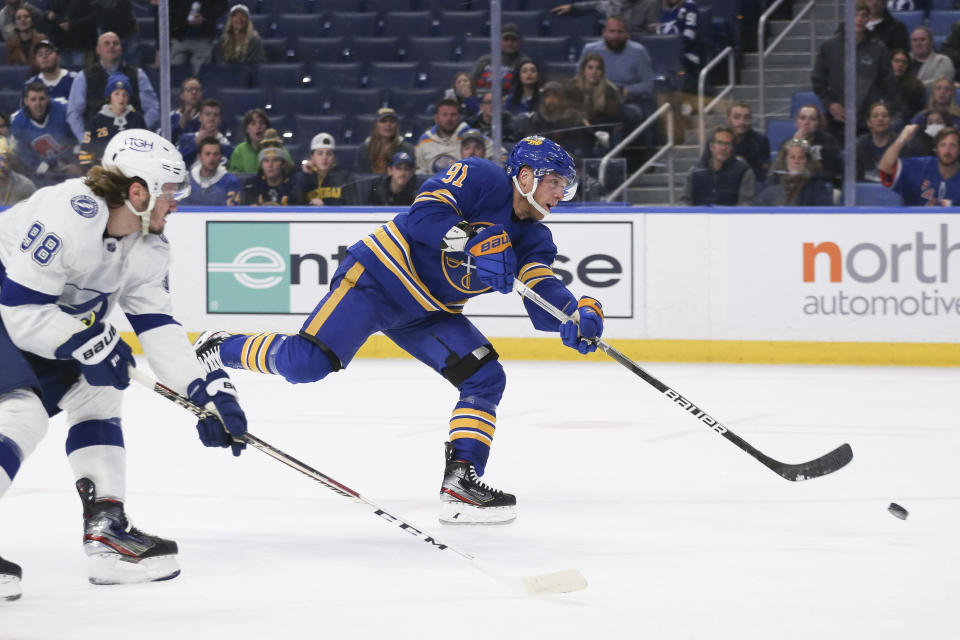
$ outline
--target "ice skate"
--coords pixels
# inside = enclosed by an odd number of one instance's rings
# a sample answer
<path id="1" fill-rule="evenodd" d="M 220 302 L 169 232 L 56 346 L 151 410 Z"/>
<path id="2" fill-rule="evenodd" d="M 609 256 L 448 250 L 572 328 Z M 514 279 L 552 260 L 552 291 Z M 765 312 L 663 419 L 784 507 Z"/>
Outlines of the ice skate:
<path id="1" fill-rule="evenodd" d="M 444 478 L 441 489 L 441 507 L 440 522 L 447 524 L 506 524 L 516 519 L 516 499 L 514 495 L 490 487 L 480 480 L 472 464 L 464 460 L 455 458 L 452 443 L 445 443 L 446 463 Z"/>
<path id="2" fill-rule="evenodd" d="M 223 342 L 230 334 L 224 331 L 210 331 L 209 330 L 201 333 L 193 343 L 193 347 L 196 355 L 204 367 L 206 374 L 224 367 L 220 355 L 220 347 Z"/>
<path id="3" fill-rule="evenodd" d="M 0 601 L 10 601 L 15 600 L 21 597 L 21 589 L 20 584 L 22 576 L 22 572 L 21 567 L 14 563 L 6 560 L 0 557 Z"/>
<path id="4" fill-rule="evenodd" d="M 132 526 L 126 516 L 122 502 L 106 499 L 97 499 L 95 485 L 90 479 L 82 478 L 75 483 L 84 505 L 84 528 L 83 545 L 89 560 L 89 581 L 96 585 L 122 584 L 166 580 L 176 577 L 180 572 L 176 557 L 178 550 L 176 542 L 145 533 Z"/>

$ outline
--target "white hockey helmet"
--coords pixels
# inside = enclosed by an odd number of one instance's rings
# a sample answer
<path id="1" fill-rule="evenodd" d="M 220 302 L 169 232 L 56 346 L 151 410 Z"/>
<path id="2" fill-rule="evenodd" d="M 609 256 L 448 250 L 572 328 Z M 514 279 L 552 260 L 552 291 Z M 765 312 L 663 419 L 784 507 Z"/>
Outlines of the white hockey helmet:
<path id="1" fill-rule="evenodd" d="M 108 143 L 103 154 L 101 163 L 104 169 L 116 171 L 129 178 L 139 178 L 146 183 L 150 197 L 148 205 L 144 211 L 139 211 L 126 199 L 127 206 L 142 219 L 144 236 L 148 233 L 150 215 L 154 208 L 157 198 L 165 194 L 164 185 L 175 184 L 173 192 L 166 191 L 166 195 L 171 196 L 176 200 L 181 200 L 190 194 L 190 182 L 189 175 L 181 154 L 172 143 L 155 133 L 142 129 L 129 129 L 117 133 Z"/>

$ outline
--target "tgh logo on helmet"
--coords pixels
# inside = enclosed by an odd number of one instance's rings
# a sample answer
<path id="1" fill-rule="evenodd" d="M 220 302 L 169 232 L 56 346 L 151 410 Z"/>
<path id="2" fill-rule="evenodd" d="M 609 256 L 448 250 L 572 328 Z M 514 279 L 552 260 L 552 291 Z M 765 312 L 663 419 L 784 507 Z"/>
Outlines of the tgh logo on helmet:
<path id="1" fill-rule="evenodd" d="M 132 150 L 143 152 L 152 151 L 154 144 L 146 139 L 134 137 L 128 137 L 126 141 L 126 146 Z"/>

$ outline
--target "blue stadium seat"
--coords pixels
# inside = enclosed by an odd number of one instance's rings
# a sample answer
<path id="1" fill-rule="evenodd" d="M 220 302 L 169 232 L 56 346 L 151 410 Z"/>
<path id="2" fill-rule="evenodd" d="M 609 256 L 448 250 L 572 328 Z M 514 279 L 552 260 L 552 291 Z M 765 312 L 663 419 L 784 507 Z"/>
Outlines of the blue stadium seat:
<path id="1" fill-rule="evenodd" d="M 452 35 L 442 37 L 409 37 L 407 41 L 407 60 L 428 63 L 432 61 L 446 61 L 454 58 L 456 49 L 456 40 Z"/>
<path id="2" fill-rule="evenodd" d="M 155 17 L 151 16 L 149 17 L 138 17 L 137 20 L 140 36 L 142 38 L 157 39 L 158 37 L 157 22 Z"/>
<path id="3" fill-rule="evenodd" d="M 477 60 L 480 56 L 485 55 L 490 53 L 490 41 L 489 37 L 467 37 L 463 39 L 462 52 L 459 59 L 469 62 L 472 67 L 472 61 Z M 524 43 L 523 50 L 527 49 Z"/>
<path id="4" fill-rule="evenodd" d="M 303 88 L 304 66 L 301 62 L 293 63 L 266 63 L 260 65 L 256 72 L 256 84 L 264 89 L 283 88 Z"/>
<path id="5" fill-rule="evenodd" d="M 916 27 L 924 25 L 925 20 L 925 16 L 923 11 L 916 10 L 918 11 L 911 11 L 891 12 L 894 19 L 903 23 L 907 27 L 908 36 Z"/>
<path id="6" fill-rule="evenodd" d="M 427 37 L 433 35 L 433 19 L 429 11 L 391 11 L 384 15 L 383 36 L 411 37 Z"/>
<path id="7" fill-rule="evenodd" d="M 10 115 L 11 115 L 20 108 L 22 92 L 19 90 L 0 90 L 0 110 Z"/>
<path id="8" fill-rule="evenodd" d="M 419 63 L 413 62 L 371 62 L 367 69 L 367 86 L 386 88 L 394 87 L 399 88 L 413 88 L 417 86 L 419 73 Z"/>
<path id="9" fill-rule="evenodd" d="M 373 129 L 373 124 L 376 118 L 376 114 L 365 113 L 363 114 L 355 114 L 352 126 L 346 134 L 349 139 L 359 144 L 363 142 L 366 137 L 370 135 Z"/>
<path id="10" fill-rule="evenodd" d="M 313 13 L 317 3 L 313 0 L 271 0 L 263 5 L 265 8 L 269 7 L 274 15 L 278 17 L 287 14 L 302 14 Z"/>
<path id="11" fill-rule="evenodd" d="M 273 37 L 275 30 L 276 19 L 272 14 L 266 13 L 268 14 L 257 14 L 249 16 L 252 25 L 262 39 Z"/>
<path id="12" fill-rule="evenodd" d="M 314 11 L 317 13 L 324 13 L 337 11 L 340 12 L 347 12 L 356 11 L 359 3 L 358 0 L 314 0 Z"/>
<path id="13" fill-rule="evenodd" d="M 267 62 L 274 62 L 278 63 L 288 61 L 291 52 L 290 39 L 285 36 L 280 38 L 263 38 L 262 42 Z"/>
<path id="14" fill-rule="evenodd" d="M 935 37 L 941 36 L 945 37 L 949 35 L 952 27 L 956 22 L 960 21 L 960 11 L 954 10 L 937 10 L 929 12 L 929 26 L 932 32 Z"/>
<path id="15" fill-rule="evenodd" d="M 366 11 L 370 12 L 383 13 L 398 11 L 403 12 L 410 11 L 416 8 L 414 0 L 366 0 L 365 5 Z"/>
<path id="16" fill-rule="evenodd" d="M 413 133 L 413 137 L 412 144 L 416 144 L 416 142 L 421 135 L 435 125 L 433 114 L 416 114 L 412 120 L 408 120 L 411 124 L 411 129 Z"/>
<path id="17" fill-rule="evenodd" d="M 954 0 L 933 0 L 932 5 L 932 10 L 950 10 L 954 8 Z"/>
<path id="18" fill-rule="evenodd" d="M 541 10 L 535 9 L 536 10 L 510 11 L 505 10 L 501 12 L 501 24 L 513 23 L 519 27 L 520 32 L 524 39 L 545 35 L 544 26 L 544 15 Z"/>
<path id="19" fill-rule="evenodd" d="M 417 114 L 424 113 L 443 95 L 443 91 L 437 88 L 429 88 L 407 89 L 394 87 L 389 90 L 387 103 L 403 117 L 408 117 Z"/>
<path id="20" fill-rule="evenodd" d="M 178 96 L 180 86 L 185 79 L 193 75 L 191 65 L 185 63 L 178 65 L 171 65 L 170 70 L 170 75 L 172 91 L 172 96 Z M 155 64 L 142 67 L 154 89 L 159 93 L 160 89 L 159 74 L 159 67 Z"/>
<path id="21" fill-rule="evenodd" d="M 0 89 L 8 90 L 21 89 L 25 81 L 32 75 L 30 66 L 24 65 L 17 65 L 15 66 L 0 66 Z"/>
<path id="22" fill-rule="evenodd" d="M 379 21 L 377 14 L 373 13 L 354 12 L 332 12 L 328 14 L 325 21 L 325 34 L 330 35 L 342 35 L 371 37 L 378 35 Z"/>
<path id="23" fill-rule="evenodd" d="M 330 133 L 337 140 L 342 139 L 343 131 L 353 125 L 349 115 L 328 115 L 294 114 L 293 119 L 294 123 L 293 130 L 296 138 L 308 142 L 317 134 L 323 132 Z"/>
<path id="24" fill-rule="evenodd" d="M 229 63 L 207 63 L 200 68 L 197 78 L 207 92 L 214 88 L 249 88 L 253 86 L 253 69 L 250 65 Z"/>
<path id="25" fill-rule="evenodd" d="M 302 113 L 315 114 L 321 112 L 322 96 L 315 88 L 278 88 L 268 94 L 271 114 L 291 114 Z"/>
<path id="26" fill-rule="evenodd" d="M 447 88 L 452 86 L 453 79 L 458 72 L 462 71 L 470 73 L 472 66 L 472 62 L 468 61 L 460 62 L 449 62 L 442 58 L 438 58 L 428 63 L 426 68 L 427 72 L 427 84 L 433 86 L 440 86 Z"/>
<path id="27" fill-rule="evenodd" d="M 264 101 L 260 89 L 256 88 L 223 88 L 214 93 L 205 91 L 205 97 L 211 97 L 216 98 L 223 104 L 223 113 L 231 115 L 242 115 L 252 108 L 264 108 Z"/>
<path id="28" fill-rule="evenodd" d="M 366 63 L 375 62 L 395 62 L 400 48 L 400 40 L 396 37 L 367 37 L 355 36 L 350 39 L 345 50 L 345 61 Z"/>
<path id="29" fill-rule="evenodd" d="M 878 183 L 857 183 L 855 187 L 856 206 L 873 206 L 900 207 L 904 206 L 902 198 L 899 193 Z"/>
<path id="30" fill-rule="evenodd" d="M 538 66 L 541 86 L 547 80 L 554 80 L 563 82 L 572 78 L 576 75 L 579 66 L 577 62 L 547 61 L 546 63 Z"/>
<path id="31" fill-rule="evenodd" d="M 383 105 L 385 91 L 379 88 L 354 89 L 350 88 L 333 88 L 331 95 L 331 109 L 333 113 L 353 114 L 374 113 Z"/>
<path id="32" fill-rule="evenodd" d="M 345 46 L 345 38 L 341 36 L 336 37 L 296 38 L 295 55 L 297 60 L 304 63 L 323 62 L 337 62 L 342 59 Z"/>
<path id="33" fill-rule="evenodd" d="M 811 91 L 797 91 L 792 94 L 791 101 L 790 117 L 794 119 L 799 108 L 806 104 L 812 104 L 818 107 L 822 113 L 825 109 L 817 95 Z"/>
<path id="34" fill-rule="evenodd" d="M 644 35 L 636 38 L 647 50 L 652 61 L 655 73 L 660 74 L 672 74 L 683 69 L 682 61 L 684 49 L 683 37 L 679 35 Z"/>
<path id="35" fill-rule="evenodd" d="M 336 87 L 360 88 L 363 77 L 363 66 L 359 63 L 337 63 L 319 62 L 307 66 L 308 74 L 311 78 L 311 85 L 320 89 L 329 95 L 329 90 Z"/>
<path id="36" fill-rule="evenodd" d="M 486 10 L 478 11 L 441 11 L 438 16 L 438 34 L 462 37 L 489 37 L 489 18 Z"/>
<path id="37" fill-rule="evenodd" d="M 593 12 L 589 12 L 584 14 L 567 14 L 560 16 L 550 15 L 546 18 L 547 24 L 546 35 L 555 36 L 571 36 L 575 35 L 583 37 L 587 37 L 598 36 L 600 32 L 600 25 L 597 14 Z"/>
<path id="38" fill-rule="evenodd" d="M 359 148 L 359 144 L 340 144 L 338 143 L 335 150 L 336 160 L 337 164 L 351 170 L 354 165 L 357 153 Z"/>
<path id="39" fill-rule="evenodd" d="M 522 48 L 525 53 L 539 65 L 544 64 L 548 61 L 567 61 L 578 52 L 571 51 L 569 38 L 565 36 L 557 37 L 528 37 L 523 40 Z"/>
<path id="40" fill-rule="evenodd" d="M 325 19 L 323 15 L 313 14 L 277 14 L 277 34 L 288 38 L 309 37 L 316 37 L 325 35 Z"/>
<path id="41" fill-rule="evenodd" d="M 153 9 L 149 3 L 143 2 L 145 3 L 132 2 L 131 4 L 133 13 L 136 18 L 149 17 L 153 17 Z M 43 8 L 45 4 L 41 3 L 31 3 L 39 8 Z"/>
<path id="42" fill-rule="evenodd" d="M 766 134 L 770 142 L 771 154 L 775 154 L 786 140 L 790 139 L 796 132 L 797 128 L 792 120 L 778 119 L 769 119 L 766 124 Z"/>
<path id="43" fill-rule="evenodd" d="M 447 11 L 464 11 L 469 10 L 471 4 L 470 0 L 419 0 L 418 9 L 427 10 L 434 12 Z"/>

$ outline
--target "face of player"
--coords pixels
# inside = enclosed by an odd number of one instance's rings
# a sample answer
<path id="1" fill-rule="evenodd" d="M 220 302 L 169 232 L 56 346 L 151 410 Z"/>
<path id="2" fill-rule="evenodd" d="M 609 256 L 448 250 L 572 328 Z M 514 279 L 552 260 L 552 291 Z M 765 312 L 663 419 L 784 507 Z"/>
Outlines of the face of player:
<path id="1" fill-rule="evenodd" d="M 819 116 L 815 109 L 808 107 L 802 107 L 797 114 L 795 122 L 797 129 L 801 136 L 806 137 L 812 136 L 817 130 L 819 126 Z"/>
<path id="2" fill-rule="evenodd" d="M 604 72 L 601 63 L 597 60 L 590 60 L 585 64 L 583 73 L 585 82 L 590 85 L 596 85 L 602 81 Z"/>
<path id="3" fill-rule="evenodd" d="M 737 136 L 742 137 L 752 128 L 752 114 L 751 110 L 743 107 L 733 107 L 728 116 L 728 124 L 734 131 Z"/>
<path id="4" fill-rule="evenodd" d="M 110 31 L 100 36 L 96 49 L 97 54 L 104 65 L 109 68 L 113 68 L 119 61 L 122 55 L 122 46 L 119 37 Z"/>
<path id="5" fill-rule="evenodd" d="M 317 149 L 312 152 L 310 158 L 312 164 L 317 170 L 325 173 L 334 165 L 335 157 L 335 153 L 333 149 Z"/>
<path id="6" fill-rule="evenodd" d="M 282 175 L 283 161 L 277 154 L 263 159 L 261 162 L 261 166 L 265 178 L 269 181 L 279 179 Z"/>
<path id="7" fill-rule="evenodd" d="M 392 186 L 398 191 L 406 186 L 412 178 L 414 174 L 414 168 L 408 164 L 402 163 L 397 165 L 387 167 L 387 172 L 390 177 Z"/>
<path id="8" fill-rule="evenodd" d="M 180 95 L 180 99 L 183 104 L 188 107 L 195 107 L 202 101 L 203 97 L 202 86 L 198 80 L 189 80 L 182 87 Z"/>
<path id="9" fill-rule="evenodd" d="M 536 84 L 539 78 L 538 68 L 534 62 L 526 62 L 521 67 L 519 73 L 519 78 L 522 85 L 532 85 Z"/>
<path id="10" fill-rule="evenodd" d="M 910 41 L 911 45 L 911 51 L 915 57 L 922 60 L 926 59 L 931 52 L 932 44 L 925 30 L 921 29 L 915 29 L 911 35 Z"/>
<path id="11" fill-rule="evenodd" d="M 150 214 L 149 232 L 161 234 L 165 227 L 166 216 L 177 210 L 178 202 L 172 197 L 179 185 L 170 183 L 162 185 L 162 194 L 157 196 L 153 209 Z M 138 210 L 142 211 L 148 206 L 150 198 L 149 193 L 140 183 L 131 187 L 129 194 L 130 203 Z"/>
<path id="12" fill-rule="evenodd" d="M 623 50 L 629 38 L 629 33 L 622 21 L 607 19 L 602 34 L 606 47 L 613 51 L 618 52 Z"/>
<path id="13" fill-rule="evenodd" d="M 50 100 L 46 92 L 40 91 L 28 91 L 26 96 L 24 102 L 34 120 L 42 118 L 46 111 Z"/>
<path id="14" fill-rule="evenodd" d="M 549 173 L 540 180 L 532 197 L 540 206 L 549 212 L 562 200 L 567 181 L 559 175 L 553 173 Z M 544 215 L 523 198 L 521 207 L 515 207 L 515 213 L 519 219 L 533 219 L 539 221 L 543 220 Z M 527 167 L 523 167 L 517 180 L 522 188 L 526 193 L 532 185 L 534 179 L 533 172 Z"/>
<path id="15" fill-rule="evenodd" d="M 936 146 L 936 154 L 941 165 L 944 166 L 952 166 L 956 165 L 960 156 L 960 142 L 957 135 L 953 134 L 949 134 L 944 136 Z"/>
<path id="16" fill-rule="evenodd" d="M 260 116 L 254 116 L 246 128 L 246 135 L 249 141 L 259 142 L 263 137 L 267 127 L 266 122 Z"/>
<path id="17" fill-rule="evenodd" d="M 475 157 L 484 158 L 485 156 L 485 148 L 484 143 L 478 140 L 472 139 L 462 143 L 461 148 L 461 158 Z"/>
<path id="18" fill-rule="evenodd" d="M 716 132 L 710 143 L 710 150 L 713 157 L 720 162 L 724 162 L 732 156 L 734 140 L 732 135 L 727 132 Z"/>
<path id="19" fill-rule="evenodd" d="M 801 146 L 795 146 L 788 149 L 785 161 L 787 172 L 792 175 L 801 174 L 806 171 L 807 159 L 806 151 Z"/>
<path id="20" fill-rule="evenodd" d="M 442 136 L 451 136 L 456 129 L 459 120 L 459 116 L 457 108 L 452 105 L 442 105 L 437 110 L 435 117 L 435 123 Z"/>
<path id="21" fill-rule="evenodd" d="M 909 59 L 905 54 L 899 53 L 891 57 L 891 65 L 895 76 L 899 77 L 905 74 L 909 65 Z"/>
<path id="22" fill-rule="evenodd" d="M 386 117 L 377 122 L 377 132 L 380 137 L 393 140 L 392 139 L 396 137 L 398 128 L 397 120 L 392 117 Z"/>
<path id="23" fill-rule="evenodd" d="M 119 113 L 126 109 L 129 103 L 129 95 L 125 89 L 114 89 L 110 95 L 110 106 L 115 112 Z"/>
<path id="24" fill-rule="evenodd" d="M 56 70 L 59 65 L 59 55 L 47 46 L 43 46 L 38 48 L 35 53 L 35 62 L 40 72 L 47 72 Z"/>
<path id="25" fill-rule="evenodd" d="M 201 165 L 201 169 L 208 175 L 212 175 L 220 165 L 222 160 L 222 155 L 220 145 L 207 144 L 200 150 L 199 158 Z"/>
<path id="26" fill-rule="evenodd" d="M 873 133 L 878 134 L 883 134 L 890 130 L 891 122 L 891 118 L 889 112 L 885 106 L 877 106 L 873 108 L 869 114 L 867 122 L 868 129 Z"/>

